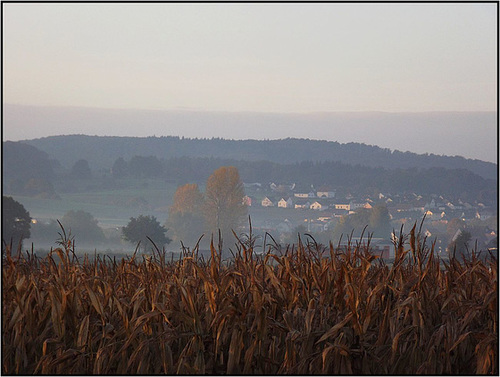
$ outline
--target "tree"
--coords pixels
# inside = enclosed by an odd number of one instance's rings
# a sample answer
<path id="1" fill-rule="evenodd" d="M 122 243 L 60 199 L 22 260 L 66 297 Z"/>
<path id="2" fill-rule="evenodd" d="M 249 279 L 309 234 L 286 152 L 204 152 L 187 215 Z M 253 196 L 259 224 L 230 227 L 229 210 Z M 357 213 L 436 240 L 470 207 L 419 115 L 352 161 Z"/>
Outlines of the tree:
<path id="1" fill-rule="evenodd" d="M 39 221 L 31 225 L 31 235 L 30 239 L 37 245 L 43 244 L 45 245 L 50 244 L 57 240 L 61 231 L 59 224 L 55 220 L 51 220 L 47 223 Z"/>
<path id="2" fill-rule="evenodd" d="M 356 213 L 349 215 L 342 216 L 334 228 L 332 237 L 335 242 L 343 235 L 343 240 L 346 240 L 346 237 L 350 235 L 354 229 L 353 237 L 359 237 L 365 227 L 365 226 L 369 225 L 370 221 L 371 210 L 363 208 L 360 209 L 358 209 Z M 368 231 L 372 231 L 371 229 L 367 229 Z"/>
<path id="3" fill-rule="evenodd" d="M 8 180 L 17 179 L 26 180 L 32 178 L 41 178 L 50 179 L 54 177 L 54 173 L 51 162 L 49 159 L 48 154 L 30 145 L 18 142 L 5 141 L 7 142 L 3 142 L 2 161 L 3 169 L 3 178 Z"/>
<path id="4" fill-rule="evenodd" d="M 126 162 L 123 158 L 124 157 L 119 157 L 114 163 L 112 167 L 111 172 L 114 178 L 121 178 L 125 177 L 128 173 L 128 166 Z"/>
<path id="5" fill-rule="evenodd" d="M 30 178 L 26 183 L 21 191 L 24 195 L 31 196 L 48 199 L 61 199 L 59 195 L 55 191 L 52 182 L 46 179 L 42 178 Z"/>
<path id="6" fill-rule="evenodd" d="M 280 236 L 280 240 L 281 244 L 286 245 L 292 245 L 297 243 L 299 235 L 303 239 L 305 233 L 309 233 L 306 226 L 302 224 L 301 224 L 297 226 L 290 232 L 281 234 Z"/>
<path id="7" fill-rule="evenodd" d="M 209 232 L 216 235 L 219 229 L 224 234 L 229 234 L 231 230 L 236 230 L 239 225 L 244 221 L 247 213 L 247 206 L 243 203 L 244 191 L 237 168 L 231 166 L 227 167 L 222 167 L 218 169 L 208 178 L 206 186 L 204 209 L 205 218 Z"/>
<path id="8" fill-rule="evenodd" d="M 199 189 L 197 184 L 187 184 L 182 186 L 178 187 L 174 195 L 174 202 L 169 211 L 169 216 L 166 225 L 173 233 L 173 239 L 180 242 L 181 241 L 186 245 L 195 243 L 203 233 L 205 227 L 205 223 L 202 211 L 203 209 L 203 196 Z"/>
<path id="9" fill-rule="evenodd" d="M 74 236 L 81 242 L 101 242 L 106 239 L 102 230 L 98 225 L 98 221 L 89 213 L 82 210 L 70 210 L 62 217 L 61 222 L 66 232 L 71 232 L 72 236 Z"/>
<path id="10" fill-rule="evenodd" d="M 129 223 L 121 229 L 125 240 L 135 244 L 140 242 L 143 246 L 145 252 L 149 243 L 148 236 L 160 249 L 164 245 L 170 243 L 171 239 L 165 236 L 167 229 L 160 225 L 155 216 L 145 216 L 141 215 L 137 218 L 131 217 Z"/>
<path id="11" fill-rule="evenodd" d="M 30 237 L 30 233 L 31 217 L 22 204 L 16 201 L 12 197 L 4 196 L 2 198 L 2 240 L 8 244 L 11 242 L 14 244 L 19 242 L 22 246 L 22 239 Z"/>
<path id="12" fill-rule="evenodd" d="M 203 203 L 203 195 L 200 191 L 197 184 L 187 184 L 178 187 L 174 195 L 174 202 L 172 206 L 169 211 L 171 212 L 190 213 L 201 211 Z"/>
<path id="13" fill-rule="evenodd" d="M 84 159 L 79 159 L 81 160 L 76 161 L 71 170 L 71 176 L 75 178 L 82 179 L 87 179 L 91 177 L 91 172 L 88 161 Z"/>
<path id="14" fill-rule="evenodd" d="M 150 156 L 146 157 L 137 155 L 132 158 L 128 164 L 128 170 L 131 175 L 136 178 L 155 178 L 161 176 L 163 173 L 163 166 L 156 156 Z"/>
<path id="15" fill-rule="evenodd" d="M 373 231 L 374 235 L 380 237 L 388 238 L 391 232 L 390 217 L 387 207 L 383 205 L 378 204 L 373 207 L 370 212 L 369 223 L 369 227 L 371 231 Z"/>
<path id="16" fill-rule="evenodd" d="M 187 246 L 193 246 L 203 234 L 205 229 L 205 220 L 201 213 L 199 214 L 187 212 L 175 212 L 169 213 L 169 217 L 165 225 L 169 227 L 172 231 L 172 236 L 174 241 L 182 243 Z"/>
<path id="17" fill-rule="evenodd" d="M 335 227 L 332 238 L 337 241 L 343 233 L 344 241 L 346 236 L 349 236 L 354 229 L 353 237 L 361 236 L 362 231 L 366 227 L 366 232 L 370 232 L 374 234 L 375 237 L 383 237 L 388 238 L 390 234 L 390 215 L 385 205 L 377 205 L 370 209 L 362 208 L 357 210 L 354 214 L 343 216 L 341 218 Z M 365 237 L 369 234 L 365 233 Z"/>

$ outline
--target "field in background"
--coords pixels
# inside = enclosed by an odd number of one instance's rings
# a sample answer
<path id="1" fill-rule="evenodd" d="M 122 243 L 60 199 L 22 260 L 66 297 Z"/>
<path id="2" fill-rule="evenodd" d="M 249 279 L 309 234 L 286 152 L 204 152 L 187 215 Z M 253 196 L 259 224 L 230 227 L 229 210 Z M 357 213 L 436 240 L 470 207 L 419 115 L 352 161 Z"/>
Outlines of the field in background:
<path id="1" fill-rule="evenodd" d="M 172 183 L 167 183 L 162 180 L 144 179 L 146 180 L 127 180 L 122 182 L 127 188 L 92 189 L 92 180 L 81 181 L 82 192 L 60 193 L 61 200 L 14 195 L 12 197 L 23 205 L 29 212 L 32 218 L 44 221 L 51 219 L 60 219 L 67 211 L 81 209 L 90 213 L 99 221 L 99 225 L 104 228 L 126 225 L 131 217 L 141 215 L 155 215 L 162 224 L 168 216 L 168 209 L 172 204 L 174 195 L 177 185 Z M 321 212 L 310 210 L 299 210 L 273 207 L 263 208 L 258 205 L 249 207 L 249 213 L 255 226 L 263 226 L 267 222 L 275 223 L 287 219 L 295 224 L 305 223 L 303 219 L 314 219 L 321 216 Z M 86 189 L 90 186 L 90 190 Z M 203 190 L 203 186 L 199 188 Z"/>
<path id="2" fill-rule="evenodd" d="M 98 225 L 105 230 L 106 234 L 111 234 L 118 239 L 121 234 L 118 228 L 126 225 L 131 217 L 136 217 L 140 215 L 154 215 L 162 225 L 168 217 L 168 208 L 172 205 L 174 193 L 177 188 L 176 184 L 157 179 L 126 179 L 116 180 L 117 187 L 103 189 L 99 187 L 103 184 L 103 179 L 89 179 L 67 182 L 55 182 L 55 187 L 61 199 L 51 199 L 14 195 L 14 199 L 22 204 L 35 220 L 47 223 L 50 219 L 59 220 L 70 210 L 83 210 L 90 213 L 98 221 Z M 321 212 L 310 210 L 298 210 L 273 207 L 263 208 L 257 205 L 248 208 L 254 228 L 267 229 L 287 219 L 294 227 L 301 224 L 307 228 L 306 218 L 312 220 L 321 216 Z M 33 242 L 38 253 L 55 245 L 58 235 L 54 232 L 53 239 L 50 244 L 36 240 L 29 240 L 24 244 L 28 246 Z M 108 249 L 113 252 L 133 252 L 135 246 L 124 241 L 98 251 Z M 95 245 L 79 238 L 78 252 L 92 252 Z M 179 245 L 170 244 L 168 250 L 179 251 Z M 273 236 L 278 237 L 279 232 L 272 231 Z M 86 245 L 82 249 L 82 242 Z M 74 192 L 63 192 L 70 190 Z"/>
<path id="3" fill-rule="evenodd" d="M 173 195 L 177 187 L 175 184 L 165 182 L 161 180 L 143 179 L 145 180 L 129 180 L 118 183 L 126 186 L 126 188 L 116 188 L 100 189 L 92 186 L 92 180 L 80 180 L 74 189 L 78 191 L 81 186 L 81 192 L 60 192 L 56 184 L 56 190 L 62 200 L 13 195 L 14 200 L 20 202 L 29 212 L 32 218 L 44 221 L 51 219 L 60 219 L 67 211 L 80 209 L 90 213 L 99 221 L 99 225 L 104 228 L 126 225 L 130 218 L 140 215 L 155 215 L 161 223 L 166 220 L 168 208 L 172 203 Z"/>

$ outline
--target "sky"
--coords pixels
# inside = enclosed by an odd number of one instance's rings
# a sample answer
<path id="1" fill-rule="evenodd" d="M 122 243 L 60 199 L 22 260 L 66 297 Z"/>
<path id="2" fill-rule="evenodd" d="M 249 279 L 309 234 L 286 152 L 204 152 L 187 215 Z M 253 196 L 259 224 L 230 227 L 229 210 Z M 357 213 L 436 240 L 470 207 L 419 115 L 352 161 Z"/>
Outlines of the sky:
<path id="1" fill-rule="evenodd" d="M 9 3 L 4 6 L 4 102 L 17 104 L 82 106 L 108 108 L 169 109 L 187 109 L 225 111 L 299 112 L 332 111 L 491 111 L 496 110 L 496 4 L 244 4 L 35 4 Z"/>
<path id="2" fill-rule="evenodd" d="M 472 112 L 497 111 L 497 4 L 493 3 L 331 4 L 160 4 L 3 3 L 3 104 L 81 108 L 186 111 L 304 114 L 327 112 Z M 486 138 L 496 137 L 490 126 L 476 129 Z M 61 131 L 44 124 L 45 135 Z M 15 124 L 3 122 L 4 132 Z M 149 133 L 147 125 L 140 125 L 145 134 Z M 263 132 L 256 126 L 254 138 Z M 82 125 L 81 134 L 91 130 Z M 303 127 L 303 137 L 307 137 L 307 127 Z M 289 127 L 294 135 L 298 129 Z M 325 138 L 335 140 L 334 134 Z"/>

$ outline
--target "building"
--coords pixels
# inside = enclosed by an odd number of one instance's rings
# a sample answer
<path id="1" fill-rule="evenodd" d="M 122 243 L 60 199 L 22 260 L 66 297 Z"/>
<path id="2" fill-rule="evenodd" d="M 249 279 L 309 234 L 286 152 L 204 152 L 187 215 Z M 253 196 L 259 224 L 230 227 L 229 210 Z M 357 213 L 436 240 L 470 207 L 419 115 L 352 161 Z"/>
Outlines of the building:
<path id="1" fill-rule="evenodd" d="M 345 216 L 349 214 L 349 211 L 344 209 L 333 209 L 331 213 L 333 218 L 339 218 L 343 216 Z"/>
<path id="2" fill-rule="evenodd" d="M 271 190 L 277 192 L 281 192 L 281 193 L 290 191 L 294 189 L 295 188 L 295 184 L 281 184 L 283 183 L 277 184 L 273 182 L 269 184 L 269 186 Z"/>
<path id="3" fill-rule="evenodd" d="M 363 203 L 358 203 L 350 202 L 349 205 L 349 210 L 355 210 L 361 208 L 371 209 L 372 207 L 372 205 L 371 204 L 367 202 Z"/>
<path id="4" fill-rule="evenodd" d="M 251 205 L 252 207 L 252 201 L 255 199 L 247 195 L 246 194 L 243 198 L 243 204 L 250 207 Z"/>
<path id="5" fill-rule="evenodd" d="M 337 209 L 347 210 L 347 211 L 351 210 L 350 202 L 349 204 L 345 204 L 337 203 L 339 204 L 334 204 L 334 208 Z"/>
<path id="6" fill-rule="evenodd" d="M 278 207 L 283 208 L 293 208 L 293 202 L 291 198 L 292 197 L 282 197 L 278 202 Z"/>
<path id="7" fill-rule="evenodd" d="M 316 193 L 317 197 L 320 198 L 334 198 L 335 196 L 335 191 L 331 188 L 327 186 L 321 186 Z"/>
<path id="8" fill-rule="evenodd" d="M 294 207 L 296 209 L 309 209 L 311 204 L 309 200 L 307 199 L 301 198 L 299 198 L 295 200 Z"/>
<path id="9" fill-rule="evenodd" d="M 275 204 L 270 198 L 266 196 L 261 202 L 262 207 L 271 207 L 275 206 Z"/>
<path id="10" fill-rule="evenodd" d="M 316 210 L 320 210 L 320 211 L 328 209 L 328 204 L 319 201 L 315 201 L 310 205 L 310 209 Z"/>
<path id="11" fill-rule="evenodd" d="M 294 197 L 301 198 L 315 198 L 316 196 L 316 189 L 315 191 L 312 185 L 300 185 L 299 187 L 295 186 L 294 189 Z"/>
<path id="12" fill-rule="evenodd" d="M 294 193 L 294 196 L 298 198 L 314 198 L 316 197 L 316 193 L 313 191 L 309 191 L 311 192 L 304 192 Z"/>

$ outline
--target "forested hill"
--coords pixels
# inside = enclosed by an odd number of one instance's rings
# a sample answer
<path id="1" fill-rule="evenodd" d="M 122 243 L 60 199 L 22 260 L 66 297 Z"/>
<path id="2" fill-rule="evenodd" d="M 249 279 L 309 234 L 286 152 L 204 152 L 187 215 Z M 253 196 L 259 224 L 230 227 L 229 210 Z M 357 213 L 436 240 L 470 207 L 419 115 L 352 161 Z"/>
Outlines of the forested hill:
<path id="1" fill-rule="evenodd" d="M 303 139 L 257 140 L 227 140 L 219 138 L 207 139 L 193 139 L 174 137 L 114 137 L 75 135 L 66 136 L 55 136 L 23 141 L 47 153 L 49 157 L 58 160 L 68 168 L 79 159 L 86 159 L 93 169 L 109 168 L 118 157 L 129 159 L 135 155 L 144 156 L 155 155 L 158 159 L 176 157 L 208 157 L 254 161 L 267 161 L 290 164 L 305 161 L 338 161 L 351 165 L 358 165 L 391 169 L 423 168 L 440 167 L 450 169 L 466 169 L 485 178 L 497 179 L 497 164 L 455 156 L 445 156 L 397 151 L 359 143 L 343 143 Z"/>
<path id="2" fill-rule="evenodd" d="M 246 161 L 239 159 L 204 157 L 171 157 L 160 160 L 155 156 L 145 156 L 135 155 L 129 159 L 118 158 L 111 164 L 99 171 L 84 159 L 77 161 L 70 169 L 62 167 L 60 161 L 35 147 L 21 142 L 5 141 L 3 145 L 3 187 L 6 193 L 51 198 L 58 198 L 58 193 L 54 190 L 53 182 L 63 183 L 58 187 L 69 187 L 72 191 L 78 180 L 91 178 L 98 179 L 89 187 L 109 189 L 115 188 L 121 178 L 140 179 L 160 179 L 179 185 L 190 183 L 204 184 L 212 172 L 222 166 L 234 166 L 238 168 L 242 181 L 249 183 L 256 182 L 267 184 L 271 182 L 286 183 L 294 183 L 303 187 L 328 185 L 340 192 L 348 192 L 356 196 L 373 195 L 381 192 L 390 193 L 417 193 L 421 195 L 443 194 L 448 200 L 460 200 L 471 203 L 482 203 L 487 206 L 496 206 L 498 194 L 496 180 L 483 178 L 465 169 L 427 168 L 389 169 L 348 164 L 336 161 L 281 163 L 266 161 Z M 90 151 L 85 157 L 90 158 L 94 151 Z"/>

